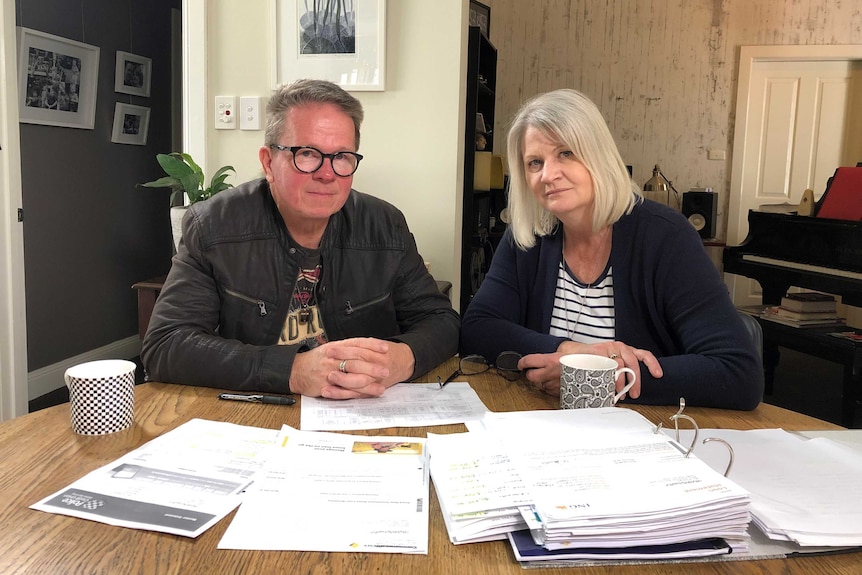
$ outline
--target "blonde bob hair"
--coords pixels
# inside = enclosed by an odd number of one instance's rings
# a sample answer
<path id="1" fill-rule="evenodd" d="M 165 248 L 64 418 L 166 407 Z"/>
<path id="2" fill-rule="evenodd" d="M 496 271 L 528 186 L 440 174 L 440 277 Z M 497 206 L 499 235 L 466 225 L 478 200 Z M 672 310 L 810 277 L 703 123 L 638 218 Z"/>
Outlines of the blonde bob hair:
<path id="1" fill-rule="evenodd" d="M 594 190 L 593 229 L 597 231 L 612 224 L 631 210 L 642 197 L 639 187 L 632 181 L 605 121 L 595 104 L 580 92 L 570 89 L 561 89 L 533 97 L 524 104 L 516 115 L 509 130 L 507 146 L 510 180 L 508 210 L 515 243 L 524 250 L 535 246 L 536 236 L 552 235 L 560 220 L 543 208 L 532 194 L 527 181 L 523 154 L 525 132 L 531 127 L 564 146 L 585 166 L 591 176 Z"/>

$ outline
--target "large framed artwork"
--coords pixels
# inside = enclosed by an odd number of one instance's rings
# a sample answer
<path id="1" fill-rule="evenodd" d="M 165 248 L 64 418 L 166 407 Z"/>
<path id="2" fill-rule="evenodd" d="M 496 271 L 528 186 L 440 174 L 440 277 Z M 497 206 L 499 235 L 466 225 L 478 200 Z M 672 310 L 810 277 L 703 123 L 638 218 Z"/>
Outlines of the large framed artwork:
<path id="1" fill-rule="evenodd" d="M 150 108 L 117 102 L 115 108 L 111 141 L 115 143 L 137 145 L 145 145 L 147 141 L 148 128 L 150 113 Z"/>
<path id="2" fill-rule="evenodd" d="M 313 78 L 333 81 L 348 91 L 385 91 L 386 0 L 272 0 L 274 29 L 272 35 L 274 42 L 273 87 L 301 78 Z"/>
<path id="3" fill-rule="evenodd" d="M 151 59 L 122 51 L 117 51 L 115 69 L 115 92 L 146 97 L 150 97 L 150 90 L 152 63 Z"/>
<path id="4" fill-rule="evenodd" d="M 19 68 L 19 122 L 85 129 L 94 129 L 97 84 L 100 48 L 27 28 L 18 27 Z"/>

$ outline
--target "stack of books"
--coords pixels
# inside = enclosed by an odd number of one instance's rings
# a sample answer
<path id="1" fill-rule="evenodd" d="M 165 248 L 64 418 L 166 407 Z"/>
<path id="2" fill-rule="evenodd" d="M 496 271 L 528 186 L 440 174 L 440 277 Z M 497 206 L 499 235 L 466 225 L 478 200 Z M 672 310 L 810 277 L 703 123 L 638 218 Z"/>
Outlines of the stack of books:
<path id="1" fill-rule="evenodd" d="M 834 296 L 818 292 L 808 291 L 804 292 L 789 292 L 782 298 L 780 306 L 769 306 L 761 313 L 761 318 L 795 327 L 821 327 L 843 325 L 846 320 L 837 314 L 837 303 Z"/>

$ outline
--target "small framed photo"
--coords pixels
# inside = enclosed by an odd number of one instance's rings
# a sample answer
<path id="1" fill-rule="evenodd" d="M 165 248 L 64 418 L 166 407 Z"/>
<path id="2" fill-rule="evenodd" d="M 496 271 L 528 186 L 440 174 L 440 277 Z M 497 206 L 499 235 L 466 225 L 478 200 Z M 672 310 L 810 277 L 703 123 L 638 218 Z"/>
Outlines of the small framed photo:
<path id="1" fill-rule="evenodd" d="M 152 62 L 149 58 L 117 50 L 116 57 L 115 80 L 115 92 L 145 97 L 150 97 L 150 91 Z"/>
<path id="2" fill-rule="evenodd" d="M 112 135 L 112 143 L 139 145 L 145 145 L 147 141 L 147 137 L 150 112 L 150 108 L 117 102 L 115 108 Z"/>
<path id="3" fill-rule="evenodd" d="M 20 122 L 73 128 L 94 129 L 96 98 L 100 49 L 94 46 L 19 26 L 17 30 L 19 45 L 19 106 Z"/>

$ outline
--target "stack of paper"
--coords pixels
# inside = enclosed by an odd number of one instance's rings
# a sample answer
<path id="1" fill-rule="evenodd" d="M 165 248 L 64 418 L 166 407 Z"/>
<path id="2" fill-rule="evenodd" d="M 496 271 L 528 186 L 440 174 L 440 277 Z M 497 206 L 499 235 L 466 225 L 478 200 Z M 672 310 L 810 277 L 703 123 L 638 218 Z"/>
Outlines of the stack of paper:
<path id="1" fill-rule="evenodd" d="M 518 477 L 522 484 L 510 479 L 505 488 L 494 492 L 504 497 L 493 503 L 494 509 L 519 508 L 536 544 L 547 550 L 617 549 L 622 556 L 635 548 L 652 555 L 670 551 L 666 546 L 682 543 L 695 544 L 677 552 L 689 556 L 729 552 L 727 546 L 715 539 L 725 540 L 736 550 L 745 550 L 750 517 L 748 493 L 693 456 L 686 457 L 682 448 L 663 434 L 656 434 L 651 423 L 631 409 L 608 408 L 600 409 L 487 414 L 481 424 L 496 440 L 507 457 L 503 472 Z M 458 539 L 458 508 L 453 509 L 452 501 L 460 501 L 452 486 L 458 484 L 451 463 L 456 460 L 446 452 L 446 445 L 431 442 L 432 474 L 441 504 L 446 504 L 450 539 Z M 493 450 L 479 451 L 477 440 L 471 450 L 466 442 L 460 446 L 462 459 L 470 452 L 478 463 Z M 483 494 L 490 480 L 486 473 L 477 484 Z"/>
<path id="2" fill-rule="evenodd" d="M 751 493 L 753 523 L 772 540 L 791 542 L 801 547 L 862 547 L 862 453 L 862 449 L 825 438 L 808 439 L 779 429 L 741 431 L 707 429 L 701 431 L 701 437 L 718 437 L 727 441 L 734 447 L 735 461 L 729 477 Z M 726 465 L 726 455 L 705 446 L 698 448 L 703 459 L 715 469 Z"/>
<path id="3" fill-rule="evenodd" d="M 425 440 L 419 438 L 354 436 L 345 434 L 304 432 L 284 426 L 262 474 L 247 491 L 243 503 L 219 544 L 219 549 L 288 550 L 407 553 L 428 554 L 428 514 L 429 474 Z"/>
<path id="4" fill-rule="evenodd" d="M 527 528 L 519 510 L 520 506 L 529 505 L 531 501 L 517 471 L 512 465 L 502 445 L 487 432 L 479 432 L 442 435 L 428 433 L 428 446 L 431 457 L 431 471 L 438 499 L 451 542 L 456 544 L 505 539 L 505 533 Z"/>

